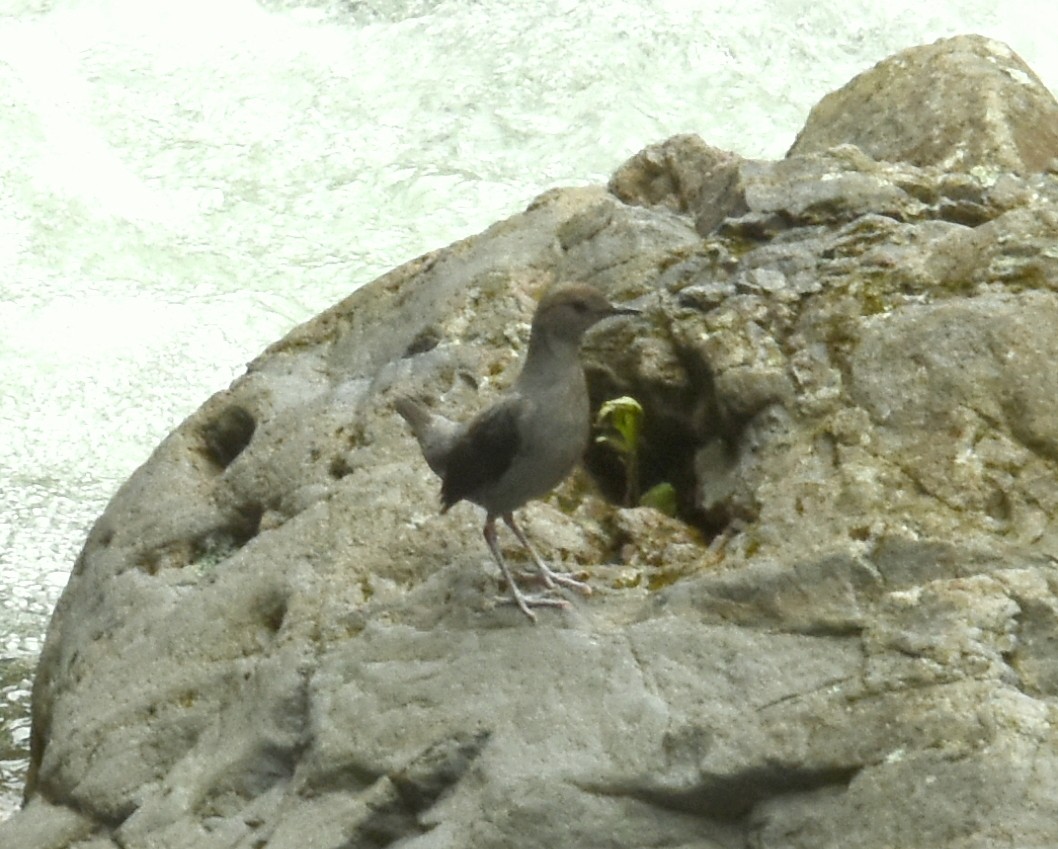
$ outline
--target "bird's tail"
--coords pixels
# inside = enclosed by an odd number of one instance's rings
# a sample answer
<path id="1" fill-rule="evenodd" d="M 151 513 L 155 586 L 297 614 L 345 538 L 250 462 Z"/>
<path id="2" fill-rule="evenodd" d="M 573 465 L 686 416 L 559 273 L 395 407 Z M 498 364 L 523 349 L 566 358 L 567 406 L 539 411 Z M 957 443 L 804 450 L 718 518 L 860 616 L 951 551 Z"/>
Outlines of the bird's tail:
<path id="1" fill-rule="evenodd" d="M 408 423 L 421 448 L 423 455 L 434 472 L 443 478 L 449 452 L 459 427 L 456 423 L 431 411 L 418 399 L 408 396 L 399 396 L 393 402 L 392 406 Z"/>
<path id="2" fill-rule="evenodd" d="M 393 407 L 408 423 L 416 437 L 421 441 L 420 433 L 426 431 L 429 426 L 431 414 L 421 402 L 410 396 L 399 396 L 393 402 Z"/>

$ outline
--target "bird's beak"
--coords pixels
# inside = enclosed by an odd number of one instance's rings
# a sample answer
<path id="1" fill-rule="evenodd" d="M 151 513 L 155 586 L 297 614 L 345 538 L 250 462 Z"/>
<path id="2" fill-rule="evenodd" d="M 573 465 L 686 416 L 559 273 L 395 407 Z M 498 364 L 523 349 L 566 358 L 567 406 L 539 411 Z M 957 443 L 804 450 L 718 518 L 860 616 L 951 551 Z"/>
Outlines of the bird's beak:
<path id="1" fill-rule="evenodd" d="M 641 310 L 629 307 L 623 307 L 613 306 L 610 314 L 611 316 L 630 315 L 637 315 L 641 314 Z"/>

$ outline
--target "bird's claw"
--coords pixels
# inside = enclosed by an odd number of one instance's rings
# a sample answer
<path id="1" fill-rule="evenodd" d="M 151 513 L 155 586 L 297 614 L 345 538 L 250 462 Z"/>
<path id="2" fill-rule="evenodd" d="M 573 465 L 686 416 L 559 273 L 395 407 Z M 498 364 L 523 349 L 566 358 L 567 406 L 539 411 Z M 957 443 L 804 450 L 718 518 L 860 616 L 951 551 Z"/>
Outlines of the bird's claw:
<path id="1" fill-rule="evenodd" d="M 496 603 L 502 605 L 517 605 L 528 618 L 535 622 L 537 616 L 532 612 L 532 607 L 545 607 L 561 609 L 569 609 L 572 605 L 565 599 L 558 597 L 542 595 L 538 596 L 527 596 L 520 593 L 516 596 L 512 595 L 495 598 Z"/>
<path id="2" fill-rule="evenodd" d="M 578 579 L 567 573 L 554 571 L 538 563 L 538 579 L 549 589 L 555 589 L 558 585 L 577 591 L 586 597 L 592 595 L 592 588 L 585 582 Z"/>
<path id="3" fill-rule="evenodd" d="M 592 589 L 590 585 L 565 573 L 551 572 L 548 577 L 555 583 L 574 590 L 580 593 L 586 597 L 592 595 Z"/>

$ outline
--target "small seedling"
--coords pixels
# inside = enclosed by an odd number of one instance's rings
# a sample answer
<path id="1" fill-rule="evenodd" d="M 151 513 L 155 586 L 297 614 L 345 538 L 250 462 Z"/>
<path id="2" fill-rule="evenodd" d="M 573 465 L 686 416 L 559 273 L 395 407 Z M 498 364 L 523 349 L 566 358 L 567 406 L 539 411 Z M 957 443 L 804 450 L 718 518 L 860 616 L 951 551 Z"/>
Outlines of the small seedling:
<path id="1" fill-rule="evenodd" d="M 625 468 L 626 485 L 624 501 L 625 506 L 636 504 L 639 496 L 639 443 L 642 431 L 643 409 L 639 402 L 628 395 L 606 401 L 600 409 L 596 418 L 596 427 L 602 431 L 596 438 L 596 442 L 607 444 L 616 452 Z"/>

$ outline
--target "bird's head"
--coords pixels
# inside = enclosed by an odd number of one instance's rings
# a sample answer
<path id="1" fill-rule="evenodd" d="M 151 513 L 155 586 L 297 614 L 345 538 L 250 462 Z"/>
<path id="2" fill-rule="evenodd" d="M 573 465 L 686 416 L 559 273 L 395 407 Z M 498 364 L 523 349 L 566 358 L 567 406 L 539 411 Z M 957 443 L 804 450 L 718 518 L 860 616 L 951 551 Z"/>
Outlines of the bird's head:
<path id="1" fill-rule="evenodd" d="M 614 306 L 595 288 L 586 284 L 564 284 L 551 289 L 540 302 L 533 318 L 533 334 L 543 333 L 549 336 L 578 343 L 586 331 L 596 323 L 612 316 L 636 314 L 640 311 L 631 308 Z"/>

